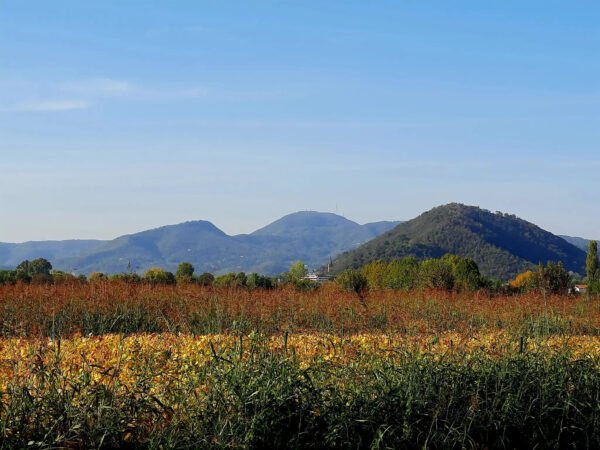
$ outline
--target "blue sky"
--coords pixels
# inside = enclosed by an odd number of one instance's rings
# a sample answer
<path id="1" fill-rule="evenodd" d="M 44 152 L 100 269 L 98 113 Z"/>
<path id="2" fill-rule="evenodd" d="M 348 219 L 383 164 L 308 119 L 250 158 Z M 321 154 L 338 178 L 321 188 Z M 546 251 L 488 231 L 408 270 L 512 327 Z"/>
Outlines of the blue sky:
<path id="1" fill-rule="evenodd" d="M 600 5 L 596 2 L 290 1 L 55 1 L 0 0 L 0 242 L 74 238 L 107 238 L 160 225 L 205 218 L 229 233 L 249 232 L 285 214 L 299 210 L 337 211 L 358 222 L 411 218 L 433 206 L 455 201 L 516 214 L 554 232 L 600 239 Z"/>

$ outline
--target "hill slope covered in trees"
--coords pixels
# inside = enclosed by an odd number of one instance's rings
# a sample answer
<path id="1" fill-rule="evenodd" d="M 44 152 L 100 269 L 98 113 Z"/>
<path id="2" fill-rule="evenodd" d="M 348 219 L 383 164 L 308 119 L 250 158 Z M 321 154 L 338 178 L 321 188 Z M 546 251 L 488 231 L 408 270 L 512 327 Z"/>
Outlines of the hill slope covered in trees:
<path id="1" fill-rule="evenodd" d="M 354 250 L 341 254 L 334 262 L 334 270 L 338 272 L 348 267 L 358 267 L 377 259 L 390 260 L 407 256 L 414 256 L 421 259 L 427 258 L 440 257 L 447 253 L 451 253 L 474 259 L 483 274 L 493 277 L 507 279 L 537 264 L 552 261 L 561 261 L 568 269 L 582 274 L 586 253 L 563 239 L 513 215 L 492 212 L 476 207 L 453 203 L 435 208 L 410 221 L 402 223 L 391 230 Z"/>
<path id="2" fill-rule="evenodd" d="M 330 258 L 346 250 L 355 248 L 397 225 L 400 222 L 379 222 L 362 225 L 335 214 L 316 212 L 298 212 L 286 216 L 250 234 L 229 236 L 211 223 L 206 221 L 194 221 L 162 227 L 116 238 L 110 241 L 89 241 L 62 242 L 39 244 L 33 247 L 23 244 L 0 244 L 0 267 L 12 268 L 23 260 L 44 257 L 53 263 L 54 268 L 86 274 L 95 271 L 110 273 L 119 273 L 130 271 L 142 272 L 155 265 L 173 271 L 181 261 L 191 262 L 198 272 L 257 272 L 265 274 L 276 274 L 286 271 L 294 261 L 301 260 L 310 267 L 319 267 Z M 46 246 L 54 251 L 46 251 Z"/>
<path id="3" fill-rule="evenodd" d="M 25 260 L 32 260 L 38 258 L 44 258 L 51 261 L 62 260 L 75 257 L 83 253 L 91 251 L 103 245 L 107 241 L 95 240 L 66 240 L 64 241 L 33 241 L 21 243 L 0 243 L 0 268 L 13 268 L 21 262 Z"/>
<path id="4" fill-rule="evenodd" d="M 562 238 L 571 244 L 582 250 L 587 252 L 591 240 L 579 237 L 560 235 L 561 239 Z"/>

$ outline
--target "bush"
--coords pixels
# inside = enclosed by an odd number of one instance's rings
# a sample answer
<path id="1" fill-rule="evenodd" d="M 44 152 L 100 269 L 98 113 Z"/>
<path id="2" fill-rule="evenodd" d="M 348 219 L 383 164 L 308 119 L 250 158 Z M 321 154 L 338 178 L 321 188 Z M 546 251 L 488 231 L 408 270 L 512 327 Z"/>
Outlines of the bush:
<path id="1" fill-rule="evenodd" d="M 246 287 L 247 278 L 244 272 L 236 273 L 232 272 L 223 275 L 217 276 L 214 281 L 214 286 L 218 287 L 229 288 L 237 288 Z"/>
<path id="2" fill-rule="evenodd" d="M 148 282 L 152 284 L 165 284 L 169 285 L 171 284 L 175 284 L 176 280 L 174 275 L 170 272 L 166 271 L 163 269 L 156 267 L 147 270 L 144 274 L 144 281 Z"/>
<path id="3" fill-rule="evenodd" d="M 142 280 L 141 276 L 136 273 L 125 273 L 121 274 L 116 274 L 111 276 L 110 279 L 116 281 L 121 281 L 127 283 L 138 283 L 142 281 Z"/>
<path id="4" fill-rule="evenodd" d="M 250 290 L 257 289 L 269 289 L 273 288 L 273 284 L 271 278 L 264 276 L 262 276 L 257 273 L 251 273 L 246 280 L 246 285 Z"/>
<path id="5" fill-rule="evenodd" d="M 387 273 L 384 282 L 387 289 L 401 289 L 407 291 L 413 290 L 418 286 L 419 282 L 420 263 L 415 257 L 406 257 L 399 260 L 394 260 L 388 264 Z"/>
<path id="6" fill-rule="evenodd" d="M 187 262 L 183 262 L 179 264 L 176 273 L 176 279 L 177 283 L 190 283 L 194 281 L 194 271 L 195 271 L 194 267 L 191 263 Z"/>
<path id="7" fill-rule="evenodd" d="M 53 271 L 52 274 L 52 280 L 55 284 L 64 283 L 69 283 L 78 282 L 79 280 L 78 278 L 73 275 L 72 274 L 61 271 Z"/>
<path id="8" fill-rule="evenodd" d="M 6 270 L 0 270 L 0 284 L 12 284 L 16 283 L 17 279 L 17 276 L 16 271 Z"/>
<path id="9" fill-rule="evenodd" d="M 335 280 L 337 284 L 342 290 L 354 292 L 360 295 L 369 288 L 368 281 L 365 275 L 361 271 L 354 269 L 347 269 L 340 274 Z"/>
<path id="10" fill-rule="evenodd" d="M 93 272 L 89 275 L 88 280 L 89 282 L 94 283 L 100 282 L 108 279 L 107 275 L 101 272 Z"/>
<path id="11" fill-rule="evenodd" d="M 215 278 L 213 274 L 206 272 L 198 276 L 196 282 L 202 286 L 212 286 L 215 280 Z"/>
<path id="12" fill-rule="evenodd" d="M 532 281 L 529 285 L 529 289 L 535 289 L 556 294 L 566 294 L 568 291 L 571 284 L 571 276 L 561 263 L 548 262 L 546 266 L 538 265 L 533 273 Z"/>
<path id="13" fill-rule="evenodd" d="M 441 259 L 427 259 L 421 265 L 421 285 L 426 288 L 433 289 L 441 289 L 451 291 L 454 287 L 455 281 L 453 273 L 453 269 L 452 265 L 449 261 Z"/>

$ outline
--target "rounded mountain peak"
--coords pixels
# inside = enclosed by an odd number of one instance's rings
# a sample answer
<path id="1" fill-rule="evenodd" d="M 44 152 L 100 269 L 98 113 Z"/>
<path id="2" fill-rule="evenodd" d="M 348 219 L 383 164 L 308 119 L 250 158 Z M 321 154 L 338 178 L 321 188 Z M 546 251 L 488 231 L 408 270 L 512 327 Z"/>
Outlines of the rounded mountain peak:
<path id="1" fill-rule="evenodd" d="M 289 234 L 290 231 L 307 229 L 308 228 L 312 229 L 322 227 L 336 227 L 359 226 L 357 223 L 333 213 L 309 211 L 302 211 L 289 214 L 262 228 L 251 234 L 260 236 L 269 235 L 282 235 Z"/>

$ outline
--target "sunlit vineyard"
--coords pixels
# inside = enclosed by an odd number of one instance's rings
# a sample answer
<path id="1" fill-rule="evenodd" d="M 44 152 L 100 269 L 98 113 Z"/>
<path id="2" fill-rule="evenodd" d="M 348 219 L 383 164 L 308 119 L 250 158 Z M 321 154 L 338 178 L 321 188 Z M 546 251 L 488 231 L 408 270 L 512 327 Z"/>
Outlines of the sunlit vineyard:
<path id="1" fill-rule="evenodd" d="M 482 448 L 598 448 L 600 444 L 600 303 L 595 297 L 544 297 L 543 293 L 512 296 L 491 296 L 484 293 L 460 294 L 436 291 L 388 291 L 368 293 L 362 298 L 327 285 L 309 293 L 290 288 L 270 290 L 213 289 L 194 285 L 164 286 L 103 282 L 86 284 L 0 286 L 0 373 L 2 448 L 10 448 Z"/>

